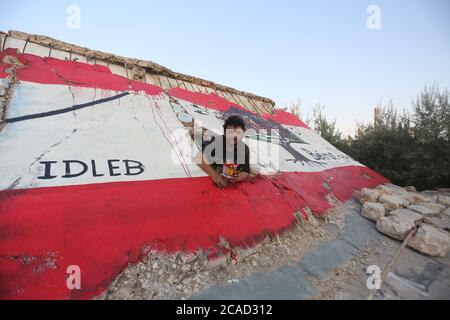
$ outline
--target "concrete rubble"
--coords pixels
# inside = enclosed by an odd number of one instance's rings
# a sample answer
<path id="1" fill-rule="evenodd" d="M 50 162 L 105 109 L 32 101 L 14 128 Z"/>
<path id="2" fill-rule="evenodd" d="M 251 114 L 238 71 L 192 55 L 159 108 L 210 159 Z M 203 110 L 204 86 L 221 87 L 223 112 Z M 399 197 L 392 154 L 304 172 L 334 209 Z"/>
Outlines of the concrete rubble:
<path id="1" fill-rule="evenodd" d="M 444 215 L 450 216 L 450 207 L 448 208 L 441 213 Z"/>
<path id="2" fill-rule="evenodd" d="M 430 215 L 437 214 L 441 211 L 436 209 L 431 207 L 420 205 L 410 205 L 406 208 L 416 212 L 423 215 Z"/>
<path id="3" fill-rule="evenodd" d="M 346 211 L 345 206 L 339 205 L 330 210 L 326 218 L 312 216 L 309 220 L 303 219 L 289 230 L 276 237 L 267 237 L 259 243 L 251 247 L 238 247 L 213 258 L 208 257 L 207 252 L 178 253 L 162 252 L 146 248 L 142 250 L 143 260 L 136 264 L 131 264 L 116 278 L 107 291 L 95 298 L 100 300 L 153 299 L 187 299 L 199 292 L 217 284 L 239 284 L 241 278 L 246 274 L 253 272 L 273 272 L 285 265 L 292 264 L 307 253 L 310 247 L 332 239 L 335 231 L 344 228 L 344 215 Z M 221 246 L 229 248 L 229 244 L 221 238 Z M 331 225 L 335 228 L 328 229 L 324 227 Z"/>
<path id="4" fill-rule="evenodd" d="M 449 207 L 450 205 L 450 196 L 440 195 L 439 195 L 437 199 L 437 202 L 442 205 L 446 207 Z"/>
<path id="5" fill-rule="evenodd" d="M 366 218 L 376 222 L 376 227 L 378 231 L 392 238 L 402 241 L 413 228 L 417 225 L 418 229 L 407 245 L 423 254 L 433 256 L 446 256 L 450 250 L 450 189 L 427 190 L 419 192 L 415 191 L 415 187 L 409 186 L 404 188 L 391 184 L 381 185 L 374 189 L 362 189 L 360 195 L 360 201 L 362 205 L 361 215 Z"/>
<path id="6" fill-rule="evenodd" d="M 436 203 L 431 203 L 426 202 L 428 203 L 420 203 L 420 205 L 431 209 L 433 210 L 435 214 L 441 213 L 446 207 L 440 204 Z"/>
<path id="7" fill-rule="evenodd" d="M 303 220 L 294 228 L 277 237 L 267 238 L 255 247 L 235 248 L 230 253 L 210 259 L 203 253 L 179 253 L 173 254 L 144 250 L 146 254 L 143 261 L 126 268 L 99 299 L 205 299 L 249 297 L 255 298 L 281 296 L 291 294 L 289 287 L 301 298 L 310 298 L 319 292 L 318 298 L 346 298 L 339 295 L 345 286 L 353 281 L 359 282 L 351 288 L 357 290 L 359 297 L 366 297 L 367 291 L 365 285 L 360 288 L 361 279 L 356 276 L 360 272 L 365 282 L 368 274 L 364 273 L 368 265 L 384 265 L 397 249 L 397 241 L 384 237 L 373 228 L 373 224 L 358 216 L 360 208 L 355 203 L 353 219 L 349 214 L 351 207 L 335 208 L 325 219 Z M 426 264 L 429 269 L 430 263 L 441 264 L 428 256 L 443 256 L 449 252 L 449 234 L 440 228 L 427 223 L 427 219 L 436 218 L 435 214 L 425 215 L 409 208 L 402 208 L 386 213 L 383 203 L 364 201 L 360 214 L 371 221 L 377 221 L 377 228 L 392 238 L 403 239 L 415 224 L 421 225 L 415 236 L 411 238 L 409 246 L 413 248 L 400 265 L 416 274 Z M 447 275 L 447 268 L 433 274 L 433 287 L 423 292 L 445 292 Z M 305 274 L 297 271 L 292 265 L 299 266 L 299 258 Z M 367 196 L 365 200 L 372 199 L 368 194 L 382 193 L 377 190 L 376 192 L 364 191 Z M 384 186 L 383 191 L 388 191 L 397 196 L 399 191 L 394 192 Z M 414 279 L 403 273 L 399 273 L 403 278 Z M 410 261 L 415 256 L 423 257 L 418 260 Z M 441 282 L 444 289 L 434 287 Z M 224 247 L 229 248 L 228 243 L 220 242 Z M 438 297 L 446 297 L 445 293 L 439 293 Z"/>
<path id="8" fill-rule="evenodd" d="M 445 230 L 448 231 L 450 231 L 450 216 L 445 215 L 441 214 L 442 215 L 430 216 L 425 216 L 424 218 L 424 222 L 426 223 Z"/>
<path id="9" fill-rule="evenodd" d="M 386 211 L 389 212 L 402 208 L 406 207 L 410 203 L 405 198 L 395 195 L 384 195 L 380 197 L 379 202 L 382 203 Z"/>
<path id="10" fill-rule="evenodd" d="M 417 232 L 412 238 L 409 244 L 409 246 L 413 248 L 422 253 L 433 256 L 439 256 L 443 257 L 446 256 L 450 248 L 450 235 L 446 232 L 441 229 L 435 227 L 430 225 L 424 224 L 419 228 Z"/>
<path id="11" fill-rule="evenodd" d="M 390 236 L 396 239 L 400 240 L 404 240 L 407 235 L 411 229 L 415 227 L 419 222 L 423 220 L 423 216 L 411 210 L 405 209 L 398 209 L 391 212 L 390 216 L 379 218 L 376 222 L 376 228 L 382 233 Z"/>
<path id="12" fill-rule="evenodd" d="M 385 209 L 383 205 L 383 204 L 371 202 L 365 202 L 362 207 L 361 213 L 364 217 L 368 219 L 376 222 L 378 219 L 385 216 Z"/>
<path id="13" fill-rule="evenodd" d="M 378 190 L 374 189 L 366 188 L 362 188 L 360 192 L 360 195 L 361 203 L 370 202 L 375 203 L 373 202 L 377 202 L 380 196 L 380 192 Z"/>

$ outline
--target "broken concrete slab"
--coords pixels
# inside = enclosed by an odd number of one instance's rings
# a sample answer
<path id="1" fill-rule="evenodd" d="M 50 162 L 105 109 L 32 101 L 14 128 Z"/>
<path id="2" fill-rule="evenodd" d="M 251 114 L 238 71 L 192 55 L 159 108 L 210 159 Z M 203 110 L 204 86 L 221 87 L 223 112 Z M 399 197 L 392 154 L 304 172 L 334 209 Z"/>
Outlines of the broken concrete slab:
<path id="1" fill-rule="evenodd" d="M 399 186 L 392 184 L 383 184 L 385 185 L 380 185 L 375 188 L 375 189 L 379 191 L 381 195 L 404 195 L 408 193 L 405 189 Z"/>
<path id="2" fill-rule="evenodd" d="M 376 189 L 362 188 L 360 192 L 360 203 L 362 204 L 366 202 L 377 202 L 380 196 L 380 192 L 377 190 Z"/>
<path id="3" fill-rule="evenodd" d="M 381 195 L 392 195 L 393 193 L 393 191 L 386 185 L 380 185 L 375 188 L 375 189 L 379 191 Z"/>
<path id="4" fill-rule="evenodd" d="M 434 226 L 441 229 L 448 231 L 450 231 L 450 216 L 449 216 L 442 214 L 438 214 L 440 215 L 430 216 L 425 216 L 424 219 L 424 223 L 426 223 Z"/>
<path id="5" fill-rule="evenodd" d="M 384 204 L 379 203 L 369 202 L 365 202 L 362 207 L 361 214 L 364 217 L 368 219 L 373 221 L 377 221 L 380 218 L 385 216 L 385 209 L 383 205 Z"/>
<path id="6" fill-rule="evenodd" d="M 430 297 L 426 290 L 425 286 L 398 275 L 394 272 L 389 272 L 385 284 L 386 288 L 391 291 L 395 291 L 395 294 L 401 296 L 406 296 L 410 298 L 415 300 L 424 299 L 429 299 Z"/>
<path id="7" fill-rule="evenodd" d="M 440 204 L 445 206 L 446 207 L 450 207 L 450 196 L 446 196 L 441 194 L 441 195 L 438 196 L 437 201 Z"/>
<path id="8" fill-rule="evenodd" d="M 450 250 L 450 235 L 445 231 L 429 225 L 423 224 L 409 242 L 409 246 L 422 253 L 432 256 L 438 256 L 443 257 L 447 255 Z"/>
<path id="9" fill-rule="evenodd" d="M 442 214 L 450 216 L 450 207 L 446 209 L 442 212 Z"/>
<path id="10" fill-rule="evenodd" d="M 237 300 L 235 299 L 256 300 L 277 299 L 281 300 L 304 299 L 313 295 L 317 292 L 309 283 L 307 279 L 307 273 L 297 266 L 282 266 L 279 270 L 272 272 L 258 272 L 245 277 L 238 282 L 234 282 L 225 286 L 214 286 L 192 296 L 191 299 L 196 300 L 224 299 Z"/>
<path id="11" fill-rule="evenodd" d="M 341 239 L 345 241 L 351 245 L 360 249 L 364 248 L 369 242 L 373 241 L 377 241 L 382 239 L 385 237 L 377 231 L 373 222 L 365 218 L 358 214 L 351 213 L 346 216 L 345 221 L 345 228 L 339 237 Z"/>
<path id="12" fill-rule="evenodd" d="M 436 214 L 441 213 L 446 207 L 442 205 L 437 203 L 427 202 L 424 202 L 416 204 L 422 206 L 432 209 L 435 215 Z"/>
<path id="13" fill-rule="evenodd" d="M 217 269 L 224 268 L 228 263 L 228 257 L 225 255 L 221 255 L 217 257 L 215 257 L 213 258 L 208 260 L 206 265 L 208 269 Z"/>
<path id="14" fill-rule="evenodd" d="M 358 249 L 342 239 L 336 239 L 318 245 L 310 249 L 308 252 L 300 262 L 300 266 L 306 271 L 318 278 L 322 279 L 326 277 L 330 271 L 349 260 L 358 252 Z"/>
<path id="15" fill-rule="evenodd" d="M 431 202 L 431 198 L 430 200 L 428 197 L 421 195 L 417 193 L 411 192 L 407 192 L 407 193 L 400 195 L 411 203 L 409 204 L 416 204 L 426 202 Z"/>
<path id="16" fill-rule="evenodd" d="M 441 192 L 437 190 L 423 190 L 425 191 L 421 191 L 421 193 L 425 194 L 436 195 L 437 195 Z"/>
<path id="17" fill-rule="evenodd" d="M 410 191 L 405 190 L 404 187 L 399 186 L 391 183 L 387 184 L 384 185 L 389 189 L 392 190 L 393 194 L 398 194 L 400 195 L 408 193 Z"/>
<path id="18" fill-rule="evenodd" d="M 379 198 L 379 202 L 383 204 L 387 213 L 407 206 L 409 204 L 408 200 L 407 200 L 402 197 L 395 195 L 383 195 Z"/>
<path id="19" fill-rule="evenodd" d="M 434 215 L 439 213 L 439 209 L 438 211 L 437 208 L 427 207 L 429 206 L 417 205 L 410 205 L 406 208 L 412 210 L 422 215 Z"/>
<path id="20" fill-rule="evenodd" d="M 435 190 L 428 190 L 420 192 L 420 194 L 428 198 L 429 198 L 430 201 L 435 202 L 437 201 L 437 198 L 439 194 L 439 192 Z"/>
<path id="21" fill-rule="evenodd" d="M 388 275 L 384 287 L 378 292 L 383 293 L 382 299 L 450 299 L 450 258 L 438 258 L 425 255 L 411 248 L 405 248 L 391 272 L 396 276 Z M 366 285 L 367 275 L 365 271 L 368 265 L 375 264 L 383 268 L 387 265 L 395 254 L 399 246 L 398 241 L 384 236 L 375 229 L 374 225 L 370 220 L 363 218 L 360 214 L 361 207 L 358 202 L 354 201 L 354 210 L 345 217 L 345 226 L 340 238 L 346 242 L 354 245 L 358 241 L 358 247 L 366 245 L 374 254 L 367 260 L 359 260 L 357 273 L 345 277 L 344 281 L 328 282 L 326 287 L 316 287 L 319 293 L 323 290 L 327 291 L 332 285 L 335 289 L 332 294 L 323 296 L 326 299 L 363 299 L 367 297 L 368 291 Z M 252 278 L 257 279 L 262 283 L 249 281 L 245 278 L 238 283 L 234 282 L 230 285 L 209 287 L 194 295 L 194 299 L 221 299 L 232 298 L 237 299 L 241 297 L 247 299 L 243 292 L 249 292 L 253 295 L 254 290 L 264 290 L 267 299 L 277 299 L 279 294 L 283 294 L 285 287 L 285 281 L 281 280 L 279 285 L 268 285 L 272 278 L 264 275 L 259 278 Z M 305 267 L 300 267 L 281 269 L 276 270 L 273 279 L 283 279 L 280 275 L 280 271 L 286 274 L 292 272 L 296 274 L 300 281 L 304 281 L 305 275 L 313 289 L 317 282 L 311 280 L 311 275 L 304 271 Z M 343 270 L 356 271 L 349 266 L 342 270 L 338 267 L 328 273 L 327 277 L 334 275 L 336 270 L 342 274 Z M 329 251 L 330 247 L 325 245 L 331 239 L 311 247 L 321 246 Z M 317 297 L 306 295 L 301 298 L 308 299 Z M 335 234 L 335 224 L 329 223 L 328 226 L 333 228 Z M 290 285 L 289 291 L 296 286 Z M 357 238 L 362 240 L 355 240 L 355 233 Z M 362 263 L 364 268 L 360 268 Z M 303 269 L 303 273 L 298 271 Z M 271 294 L 267 293 L 270 289 Z M 361 254 L 361 250 L 357 254 Z"/>
<path id="22" fill-rule="evenodd" d="M 416 188 L 413 186 L 406 186 L 403 188 L 407 191 L 412 192 L 417 192 Z"/>
<path id="23" fill-rule="evenodd" d="M 383 290 L 389 290 L 388 285 L 390 285 L 395 299 L 450 299 L 450 264 L 446 263 L 440 258 L 432 258 L 417 251 L 411 248 L 407 247 L 402 253 L 400 257 L 395 264 L 391 272 L 398 276 L 394 279 L 388 276 L 386 280 L 386 285 Z M 397 249 L 399 244 L 397 243 L 386 251 L 387 256 L 392 257 Z M 386 265 L 386 262 L 378 265 Z"/>
<path id="24" fill-rule="evenodd" d="M 411 229 L 424 218 L 418 213 L 408 209 L 398 209 L 393 211 L 390 216 L 379 218 L 376 224 L 376 228 L 382 233 L 399 240 L 403 240 Z"/>

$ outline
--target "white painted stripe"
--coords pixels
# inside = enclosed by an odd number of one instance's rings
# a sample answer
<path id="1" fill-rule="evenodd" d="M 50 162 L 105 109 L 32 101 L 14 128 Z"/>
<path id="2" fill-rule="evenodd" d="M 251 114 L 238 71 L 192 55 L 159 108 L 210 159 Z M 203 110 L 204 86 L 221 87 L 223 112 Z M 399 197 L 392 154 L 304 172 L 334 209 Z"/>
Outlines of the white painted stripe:
<path id="1" fill-rule="evenodd" d="M 177 115 L 179 108 L 173 108 L 166 95 L 152 96 L 142 93 L 131 93 L 118 99 L 87 107 L 76 111 L 6 124 L 0 133 L 0 189 L 57 186 L 123 181 L 131 181 L 204 176 L 205 175 L 192 161 L 198 150 Z M 314 172 L 336 167 L 352 165 L 361 165 L 333 147 L 313 131 L 305 128 L 286 126 L 290 131 L 295 133 L 303 142 L 289 145 L 295 150 L 311 161 L 306 163 L 294 162 L 291 153 L 282 148 L 270 156 L 264 154 L 264 148 L 270 147 L 276 151 L 279 144 L 246 139 L 251 151 L 251 168 L 259 173 L 270 174 L 279 171 L 291 171 Z M 46 85 L 27 82 L 21 82 L 15 89 L 15 93 L 7 113 L 6 119 L 61 109 L 117 95 L 116 91 L 60 85 Z M 199 109 L 187 102 L 179 100 L 185 111 L 204 127 L 220 134 L 223 130 L 220 112 L 203 108 Z M 69 160 L 81 161 L 89 167 L 85 173 L 77 177 L 63 177 L 67 174 L 65 161 Z M 127 175 L 125 159 L 141 162 L 145 168 L 143 172 L 137 175 Z M 73 162 L 68 165 L 72 174 L 84 170 L 81 164 Z M 57 161 L 50 164 L 52 179 L 40 179 L 45 176 L 46 161 Z M 94 160 L 96 172 L 102 176 L 94 176 L 93 166 L 90 160 Z M 121 174 L 111 176 L 109 168 L 111 165 L 113 174 Z M 141 171 L 134 168 L 134 173 Z"/>

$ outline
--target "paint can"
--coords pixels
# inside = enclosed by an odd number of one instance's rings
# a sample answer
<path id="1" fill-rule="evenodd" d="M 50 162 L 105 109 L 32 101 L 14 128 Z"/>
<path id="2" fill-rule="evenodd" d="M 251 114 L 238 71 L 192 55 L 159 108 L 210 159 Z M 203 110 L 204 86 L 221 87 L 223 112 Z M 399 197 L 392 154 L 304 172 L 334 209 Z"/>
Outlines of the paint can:
<path id="1" fill-rule="evenodd" d="M 223 166 L 223 171 L 222 175 L 226 178 L 229 179 L 233 179 L 237 178 L 239 172 L 238 171 L 239 164 L 233 163 L 225 163 Z"/>

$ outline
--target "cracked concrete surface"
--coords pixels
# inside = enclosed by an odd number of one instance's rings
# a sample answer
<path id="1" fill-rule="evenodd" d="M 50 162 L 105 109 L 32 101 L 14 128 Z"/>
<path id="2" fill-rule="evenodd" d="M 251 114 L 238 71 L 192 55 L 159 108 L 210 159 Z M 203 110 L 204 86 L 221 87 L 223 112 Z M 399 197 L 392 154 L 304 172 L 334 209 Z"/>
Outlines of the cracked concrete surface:
<path id="1" fill-rule="evenodd" d="M 65 137 L 66 138 L 61 139 L 55 143 L 50 146 L 46 150 L 36 157 L 34 161 L 26 167 L 30 170 L 38 161 L 39 161 L 55 147 L 59 145 L 70 138 L 71 135 L 75 133 L 78 129 L 73 129 L 71 133 L 72 134 Z M 23 176 L 19 176 L 13 183 L 6 188 L 8 190 L 14 189 L 21 181 Z M 32 186 L 35 182 L 37 178 L 36 176 L 29 184 L 29 186 Z"/>
<path id="2" fill-rule="evenodd" d="M 162 254 L 156 251 L 144 255 L 144 261 L 126 268 L 115 280 L 104 295 L 97 298 L 102 299 L 185 299 L 211 286 L 222 283 L 232 282 L 237 279 L 241 279 L 251 272 L 261 272 L 268 271 L 277 272 L 279 278 L 283 280 L 283 272 L 291 268 L 283 266 L 294 263 L 297 259 L 305 254 L 312 245 L 326 239 L 331 239 L 330 233 L 323 228 L 318 228 L 319 225 L 333 225 L 338 229 L 342 228 L 337 217 L 333 223 L 325 221 L 324 217 L 317 217 L 311 216 L 310 220 L 305 220 L 278 236 L 268 236 L 254 247 L 246 248 L 233 248 L 228 254 L 209 261 L 203 253 L 189 255 L 181 254 Z M 330 212 L 331 216 L 338 215 L 339 206 Z M 222 241 L 222 246 L 230 248 L 226 242 Z M 281 269 L 281 274 L 276 270 Z"/>
<path id="3" fill-rule="evenodd" d="M 257 249 L 252 252 L 243 252 L 241 260 L 231 255 L 226 260 L 227 266 L 222 265 L 222 260 L 215 261 L 217 267 L 211 268 L 210 263 L 202 264 L 198 270 L 178 256 L 164 258 L 159 256 L 152 257 L 151 262 L 152 273 L 147 272 L 148 263 L 139 265 L 137 276 L 139 281 L 135 281 L 130 270 L 130 275 L 124 274 L 124 283 L 118 282 L 124 295 L 113 290 L 107 298 L 126 296 L 141 298 L 155 297 L 160 298 L 175 297 L 192 298 L 214 287 L 229 283 L 239 285 L 251 295 L 257 293 L 259 297 L 270 297 L 269 293 L 284 297 L 307 298 L 321 292 L 311 279 L 317 279 L 325 281 L 331 272 L 359 254 L 360 249 L 367 245 L 367 232 L 359 232 L 359 221 L 354 221 L 357 230 L 346 231 L 352 223 L 348 221 L 346 229 L 342 229 L 338 222 L 341 217 L 335 216 L 326 217 L 326 221 L 315 222 L 311 214 L 309 224 L 298 226 L 288 234 L 269 238 L 270 244 L 261 250 Z M 59 145 L 55 153 L 59 158 L 72 155 L 73 146 L 60 146 L 62 142 L 71 137 L 70 128 L 66 125 L 56 132 L 50 130 L 44 134 L 43 131 L 54 126 L 42 123 L 42 126 L 33 128 L 32 137 L 36 139 L 26 148 L 28 157 L 22 155 L 10 158 L 15 165 L 17 159 L 24 159 L 20 170 L 11 175 L 6 185 L 12 188 L 37 186 L 36 177 L 25 176 L 26 171 L 44 157 L 49 151 Z M 133 135 L 136 131 L 133 126 L 126 126 L 119 122 L 105 122 L 109 125 L 116 124 L 116 130 L 100 130 L 94 125 L 87 124 L 93 121 L 108 120 L 108 115 L 116 113 L 118 119 L 129 119 L 128 108 L 117 108 L 116 104 L 110 103 L 110 112 L 99 110 L 97 119 L 89 119 L 81 113 L 68 114 L 65 120 L 77 122 L 74 126 L 80 125 L 80 129 L 74 140 L 75 146 L 94 137 L 100 141 L 112 141 L 110 153 L 122 151 L 123 135 L 141 137 L 141 141 L 148 141 L 145 135 Z M 173 114 L 165 114 L 166 119 L 172 120 L 170 127 L 158 120 L 165 120 L 159 114 L 158 106 L 155 101 L 155 108 L 151 108 L 151 115 L 154 120 L 155 128 L 149 126 L 147 131 L 142 124 L 139 131 L 160 133 L 165 139 L 170 129 L 180 127 Z M 132 107 L 133 121 L 139 119 L 149 119 L 149 109 L 143 98 L 131 97 L 124 98 Z M 67 92 L 60 97 L 75 103 L 76 82 L 68 82 L 52 68 L 53 72 L 66 83 Z M 95 155 L 101 158 L 108 156 L 92 148 L 87 156 Z M 283 292 L 275 290 L 281 284 L 288 286 L 292 285 L 292 290 Z M 127 150 L 131 157 L 141 156 L 141 150 Z M 172 261 L 172 272 L 168 272 L 160 266 Z M 167 293 L 153 295 L 153 288 L 168 290 Z M 14 141 L 16 145 L 25 145 L 24 141 L 34 140 L 24 138 Z M 330 193 L 325 197 L 331 204 L 337 200 Z M 56 99 L 49 98 L 50 89 L 46 88 L 45 96 L 54 104 Z M 39 132 L 44 137 L 51 137 L 51 141 L 35 138 Z M 141 106 L 141 117 L 136 117 L 136 105 Z M 96 89 L 84 89 L 87 93 L 94 92 L 94 100 L 97 93 Z M 286 186 L 280 187 L 280 193 L 290 190 Z M 196 291 L 188 289 L 192 283 L 196 283 Z M 125 285 L 126 280 L 131 278 L 132 287 Z M 232 289 L 231 294 L 239 296 L 239 290 Z M 14 129 L 22 133 L 25 125 Z M 179 172 L 171 171 L 172 176 L 179 177 Z M 328 190 L 330 186 L 325 183 L 324 188 Z M 327 263 L 323 263 L 324 255 L 327 259 Z M 1 133 L 8 133 L 9 127 Z M 188 170 L 185 176 L 192 176 Z M 173 290 L 174 285 L 182 287 Z M 42 107 L 33 103 L 32 107 Z M 173 276 L 175 272 L 182 277 Z M 4 141 L 13 144 L 10 139 Z M 134 140 L 136 146 L 140 141 Z M 163 172 L 169 170 L 153 170 Z M 72 134 L 77 130 L 73 129 Z M 224 273 L 222 267 L 226 269 Z"/>
<path id="4" fill-rule="evenodd" d="M 398 241 L 385 237 L 376 230 L 373 223 L 360 215 L 361 206 L 355 197 L 344 204 L 340 204 L 322 220 L 311 221 L 286 232 L 278 238 L 267 239 L 256 247 L 238 251 L 232 256 L 208 262 L 203 255 L 186 258 L 179 255 L 162 255 L 156 252 L 150 254 L 148 260 L 129 267 L 116 279 L 107 292 L 97 299 L 191 299 L 195 300 L 222 299 L 278 300 L 287 299 L 366 299 L 370 292 L 366 284 L 369 276 L 366 272 L 369 265 L 378 265 L 381 270 L 387 265 L 400 245 Z M 375 299 L 450 299 L 450 257 L 439 259 L 428 257 L 408 248 L 403 253 L 381 289 L 375 294 Z"/>
<path id="5" fill-rule="evenodd" d="M 343 230 L 338 230 L 330 224 L 326 227 L 335 229 L 336 238 L 324 241 L 311 247 L 303 258 L 294 264 L 284 266 L 276 271 L 253 273 L 246 276 L 234 283 L 215 285 L 192 296 L 191 299 L 365 299 L 370 292 L 366 285 L 367 277 L 366 270 L 369 265 L 378 265 L 382 269 L 386 266 L 401 243 L 384 236 L 377 232 L 372 222 L 359 216 L 360 208 L 359 202 L 351 200 L 345 204 L 349 212 L 346 216 L 346 222 Z M 375 299 L 450 299 L 450 257 L 439 259 L 428 257 L 409 249 L 405 249 L 381 290 L 375 295 Z"/>

